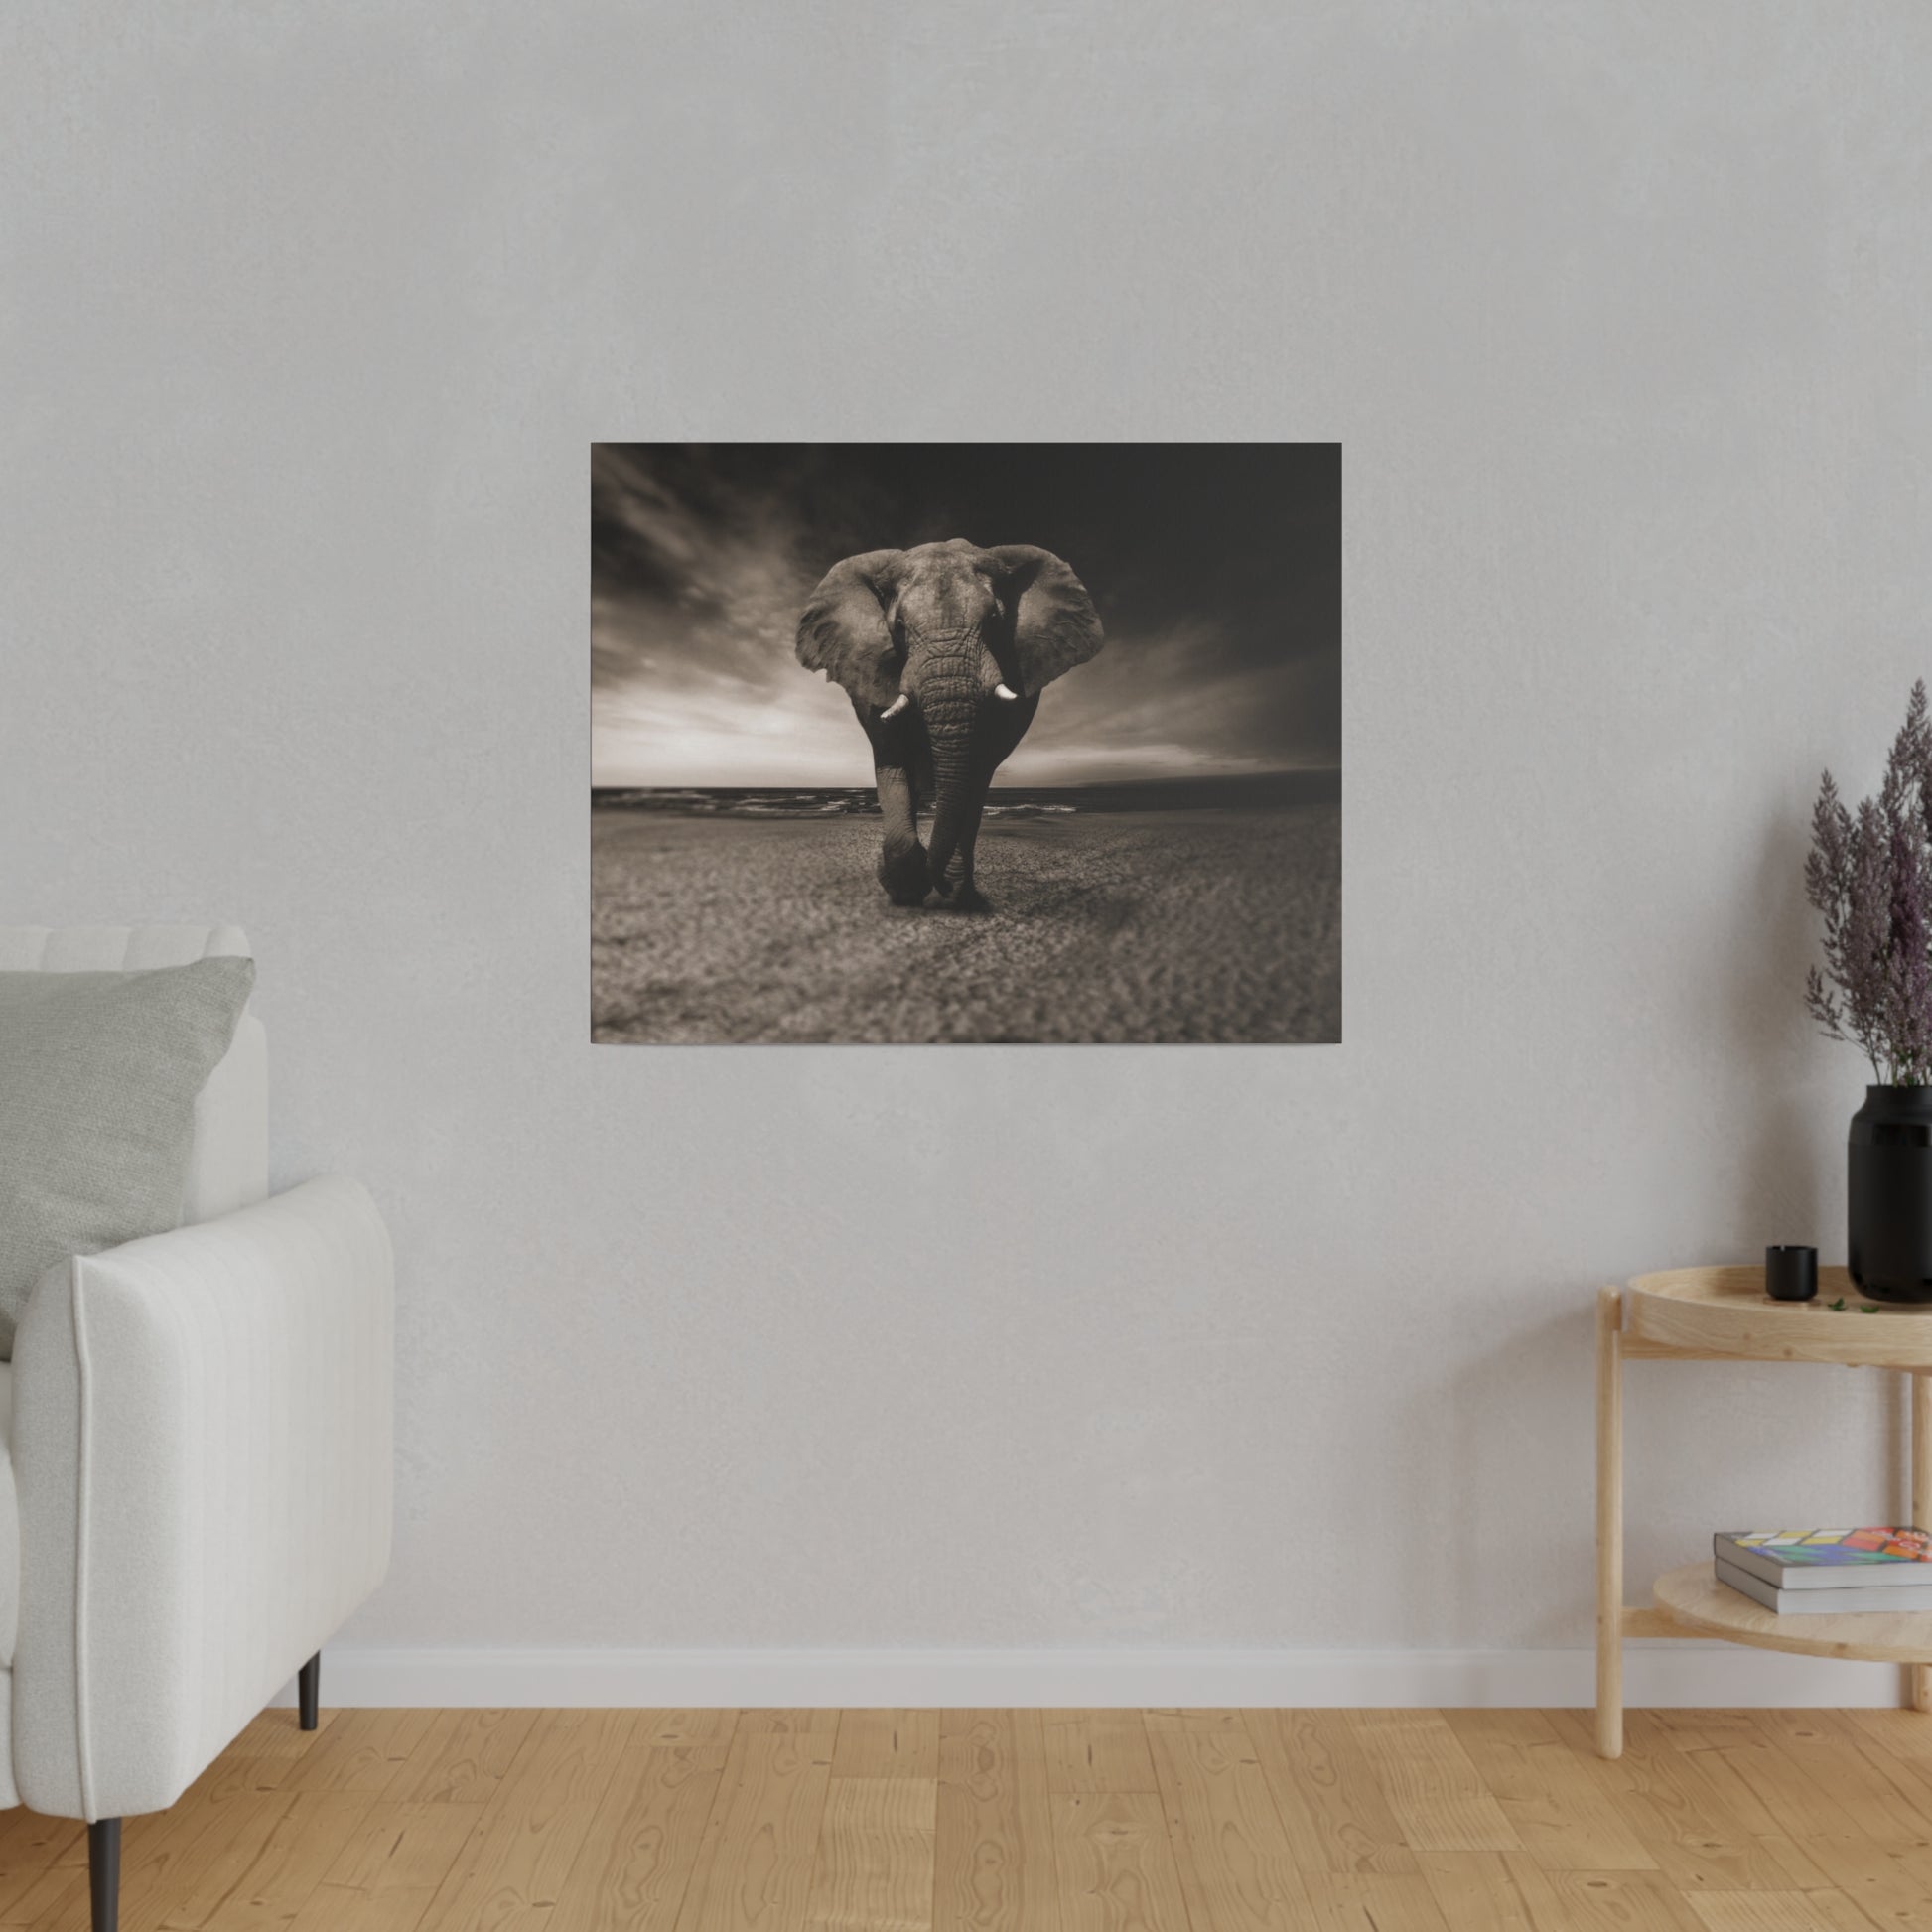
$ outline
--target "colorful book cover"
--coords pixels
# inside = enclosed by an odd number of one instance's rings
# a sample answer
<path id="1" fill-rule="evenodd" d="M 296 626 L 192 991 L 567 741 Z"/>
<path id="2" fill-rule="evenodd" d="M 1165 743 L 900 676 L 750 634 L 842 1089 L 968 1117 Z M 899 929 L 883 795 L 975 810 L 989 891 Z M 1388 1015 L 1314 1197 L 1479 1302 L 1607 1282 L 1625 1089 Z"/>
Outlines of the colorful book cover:
<path id="1" fill-rule="evenodd" d="M 1797 1568 L 1914 1564 L 1932 1564 L 1932 1537 L 1920 1529 L 1907 1527 L 1874 1527 L 1866 1528 L 1724 1533 L 1725 1540 L 1745 1551 L 1751 1551 L 1782 1567 Z"/>

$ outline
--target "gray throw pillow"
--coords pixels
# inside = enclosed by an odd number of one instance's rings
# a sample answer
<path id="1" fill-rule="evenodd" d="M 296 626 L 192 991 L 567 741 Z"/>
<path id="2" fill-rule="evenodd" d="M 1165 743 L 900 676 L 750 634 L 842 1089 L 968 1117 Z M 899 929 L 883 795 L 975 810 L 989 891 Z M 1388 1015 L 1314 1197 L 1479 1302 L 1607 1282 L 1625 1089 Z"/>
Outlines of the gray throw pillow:
<path id="1" fill-rule="evenodd" d="M 17 1322 L 39 1275 L 55 1263 L 178 1226 L 192 1149 L 195 1101 L 231 1041 L 255 979 L 252 959 L 219 956 L 173 968 L 128 972 L 0 972 L 0 1357 L 11 1358 Z"/>

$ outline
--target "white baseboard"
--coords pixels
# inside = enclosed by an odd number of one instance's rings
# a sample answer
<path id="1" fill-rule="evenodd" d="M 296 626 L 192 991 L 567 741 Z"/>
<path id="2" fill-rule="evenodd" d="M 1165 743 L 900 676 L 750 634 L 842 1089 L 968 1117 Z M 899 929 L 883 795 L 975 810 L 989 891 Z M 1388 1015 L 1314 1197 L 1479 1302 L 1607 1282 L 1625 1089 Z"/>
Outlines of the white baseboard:
<path id="1" fill-rule="evenodd" d="M 340 1707 L 1582 1707 L 1593 1703 L 1593 1653 L 1585 1649 L 1458 1650 L 762 1650 L 345 1648 L 324 1653 L 322 1700 Z M 1631 1707 L 1887 1706 L 1901 1702 L 1902 1672 L 1896 1667 L 1799 1657 L 1727 1645 L 1639 1642 L 1625 1647 L 1625 1697 Z"/>

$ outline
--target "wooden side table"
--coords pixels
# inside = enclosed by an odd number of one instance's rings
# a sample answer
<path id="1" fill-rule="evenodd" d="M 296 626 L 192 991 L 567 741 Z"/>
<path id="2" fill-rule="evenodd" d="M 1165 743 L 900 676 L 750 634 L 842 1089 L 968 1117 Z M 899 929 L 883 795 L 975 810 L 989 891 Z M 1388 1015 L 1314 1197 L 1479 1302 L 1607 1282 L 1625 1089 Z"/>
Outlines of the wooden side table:
<path id="1" fill-rule="evenodd" d="M 1779 1616 L 1717 1582 L 1710 1560 L 1678 1568 L 1655 1580 L 1652 1607 L 1626 1606 L 1623 1600 L 1622 1365 L 1625 1359 L 1798 1361 L 1904 1370 L 1910 1378 L 1912 1511 L 1919 1527 L 1932 1520 L 1932 1308 L 1882 1307 L 1866 1314 L 1845 1268 L 1821 1268 L 1819 1300 L 1800 1304 L 1774 1302 L 1764 1295 L 1761 1266 L 1681 1269 L 1634 1278 L 1627 1287 L 1599 1290 L 1596 1328 L 1597 1370 L 1597 1742 L 1600 1756 L 1615 1759 L 1622 1750 L 1622 1645 L 1626 1637 L 1709 1637 L 1790 1652 L 1911 1665 L 1911 1705 L 1932 1713 L 1932 1613 Z"/>

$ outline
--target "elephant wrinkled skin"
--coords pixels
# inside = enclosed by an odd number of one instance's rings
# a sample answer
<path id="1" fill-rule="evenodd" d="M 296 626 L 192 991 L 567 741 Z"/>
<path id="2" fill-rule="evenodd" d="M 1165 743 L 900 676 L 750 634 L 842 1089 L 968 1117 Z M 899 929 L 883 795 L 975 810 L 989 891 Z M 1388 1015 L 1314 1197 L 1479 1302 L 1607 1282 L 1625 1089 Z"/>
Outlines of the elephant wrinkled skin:
<path id="1" fill-rule="evenodd" d="M 982 548 L 955 538 L 906 550 L 880 550 L 849 558 L 828 572 L 804 607 L 795 639 L 798 660 L 843 687 L 872 745 L 885 837 L 878 878 L 895 904 L 920 906 L 929 893 L 961 910 L 985 904 L 974 884 L 974 848 L 992 776 L 1032 724 L 1043 685 L 1098 653 L 1104 640 L 1100 621 L 1084 586 L 1063 560 L 1025 544 Z M 929 850 L 918 838 L 918 810 L 928 799 L 933 807 Z"/>

